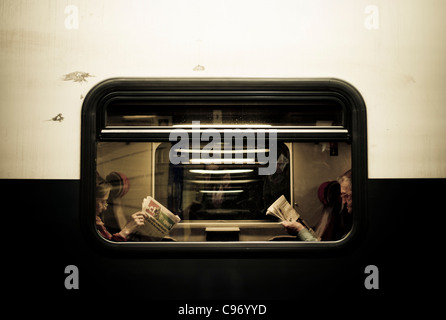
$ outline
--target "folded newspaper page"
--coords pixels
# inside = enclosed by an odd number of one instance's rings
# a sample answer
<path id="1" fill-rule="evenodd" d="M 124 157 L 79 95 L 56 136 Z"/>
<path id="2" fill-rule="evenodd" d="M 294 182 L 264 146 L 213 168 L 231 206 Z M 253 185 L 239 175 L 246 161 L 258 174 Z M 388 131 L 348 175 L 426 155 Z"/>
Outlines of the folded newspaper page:
<path id="1" fill-rule="evenodd" d="M 266 214 L 275 216 L 281 220 L 283 221 L 294 222 L 298 220 L 300 216 L 296 211 L 289 203 L 286 199 L 284 195 L 282 195 L 268 208 Z"/>
<path id="2" fill-rule="evenodd" d="M 308 231 L 315 239 L 320 240 L 320 237 L 317 236 L 311 227 L 308 226 L 305 221 L 301 218 L 299 213 L 293 208 L 283 195 L 282 195 L 268 208 L 266 214 L 275 216 L 283 221 L 294 222 L 299 221 Z"/>
<path id="3" fill-rule="evenodd" d="M 143 199 L 142 206 L 142 211 L 148 213 L 148 218 L 146 218 L 146 222 L 140 230 L 141 234 L 154 238 L 162 238 L 169 234 L 170 230 L 181 220 L 178 216 L 174 214 L 150 196 Z"/>

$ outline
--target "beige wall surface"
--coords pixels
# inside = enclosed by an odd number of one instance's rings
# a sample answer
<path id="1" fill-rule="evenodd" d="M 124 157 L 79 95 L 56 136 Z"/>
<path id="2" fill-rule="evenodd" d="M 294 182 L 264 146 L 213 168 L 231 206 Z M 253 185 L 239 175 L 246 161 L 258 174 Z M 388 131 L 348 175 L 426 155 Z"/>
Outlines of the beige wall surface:
<path id="1" fill-rule="evenodd" d="M 94 85 L 109 77 L 283 77 L 292 78 L 335 77 L 348 81 L 360 91 L 366 103 L 368 120 L 368 161 L 370 178 L 431 178 L 446 177 L 446 48 L 444 37 L 446 2 L 441 0 L 375 1 L 342 0 L 288 1 L 283 0 L 265 1 L 121 1 L 115 0 L 31 1 L 1 0 L 0 5 L 0 178 L 57 179 L 80 179 L 80 115 L 84 97 Z"/>

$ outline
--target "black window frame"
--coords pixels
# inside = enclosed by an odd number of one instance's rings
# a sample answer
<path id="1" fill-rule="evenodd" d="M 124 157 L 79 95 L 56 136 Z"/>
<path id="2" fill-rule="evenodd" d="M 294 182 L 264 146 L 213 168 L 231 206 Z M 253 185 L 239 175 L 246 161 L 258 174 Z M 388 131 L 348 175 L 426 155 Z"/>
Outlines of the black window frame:
<path id="1" fill-rule="evenodd" d="M 116 254 L 168 254 L 175 253 L 188 255 L 197 254 L 273 253 L 278 254 L 297 252 L 310 252 L 335 251 L 354 246 L 364 236 L 368 219 L 366 182 L 368 177 L 367 152 L 367 130 L 366 107 L 363 99 L 358 90 L 346 81 L 334 78 L 318 79 L 220 78 L 111 78 L 103 81 L 94 86 L 85 97 L 82 108 L 81 129 L 81 147 L 80 224 L 86 238 L 89 243 L 103 251 L 110 251 Z M 343 130 L 322 132 L 316 127 L 293 133 L 278 133 L 278 140 L 290 142 L 327 141 L 347 141 L 351 143 L 352 179 L 352 190 L 354 197 L 354 213 L 352 230 L 346 237 L 338 241 L 306 242 L 295 241 L 291 242 L 272 241 L 264 242 L 131 242 L 118 243 L 103 239 L 96 230 L 94 209 L 95 205 L 96 143 L 100 141 L 144 141 L 159 142 L 168 140 L 168 132 L 151 133 L 148 140 L 147 130 L 139 128 L 118 131 L 114 128 L 107 128 L 105 119 L 107 105 L 115 99 L 150 97 L 156 95 L 174 98 L 180 96 L 197 97 L 210 96 L 249 96 L 257 99 L 268 98 L 292 97 L 296 99 L 335 99 L 344 106 Z"/>

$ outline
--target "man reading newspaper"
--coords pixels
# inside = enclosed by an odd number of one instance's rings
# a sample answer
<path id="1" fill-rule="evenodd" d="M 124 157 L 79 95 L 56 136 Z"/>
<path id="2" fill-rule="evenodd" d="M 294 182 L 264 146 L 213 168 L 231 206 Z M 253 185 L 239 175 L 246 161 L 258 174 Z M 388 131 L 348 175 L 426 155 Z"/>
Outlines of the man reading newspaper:
<path id="1" fill-rule="evenodd" d="M 161 239 L 169 234 L 170 230 L 181 220 L 178 216 L 174 214 L 150 196 L 143 199 L 142 206 L 142 211 L 148 213 L 146 220 L 146 222 L 140 231 L 142 235 L 157 239 Z"/>
<path id="2" fill-rule="evenodd" d="M 300 240 L 305 241 L 317 241 L 319 240 L 314 234 L 310 228 L 306 228 L 303 222 L 300 218 L 300 214 L 292 207 L 286 199 L 284 195 L 282 195 L 268 208 L 266 214 L 275 216 L 281 220 L 283 225 L 289 234 L 297 236 Z"/>

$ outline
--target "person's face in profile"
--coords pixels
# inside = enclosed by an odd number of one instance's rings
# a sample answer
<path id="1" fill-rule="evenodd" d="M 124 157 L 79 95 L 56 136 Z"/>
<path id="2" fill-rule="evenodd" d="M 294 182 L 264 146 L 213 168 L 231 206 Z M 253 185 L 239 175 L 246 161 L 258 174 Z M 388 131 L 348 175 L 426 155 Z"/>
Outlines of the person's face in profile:
<path id="1" fill-rule="evenodd" d="M 351 213 L 352 211 L 352 192 L 350 184 L 348 182 L 344 181 L 345 182 L 342 182 L 340 186 L 341 188 L 341 197 L 343 206 L 347 208 L 348 213 Z"/>
<path id="2" fill-rule="evenodd" d="M 108 190 L 105 195 L 104 197 L 100 198 L 96 198 L 96 215 L 98 215 L 102 212 L 106 210 L 108 205 L 107 201 L 109 197 L 110 191 Z"/>

